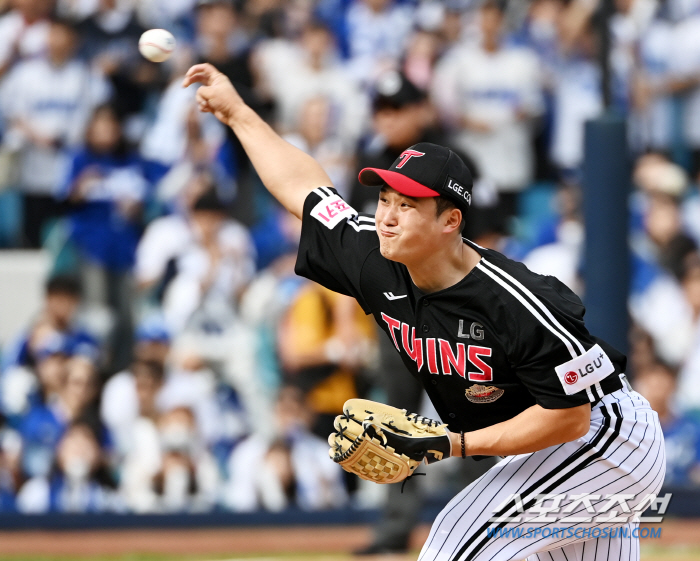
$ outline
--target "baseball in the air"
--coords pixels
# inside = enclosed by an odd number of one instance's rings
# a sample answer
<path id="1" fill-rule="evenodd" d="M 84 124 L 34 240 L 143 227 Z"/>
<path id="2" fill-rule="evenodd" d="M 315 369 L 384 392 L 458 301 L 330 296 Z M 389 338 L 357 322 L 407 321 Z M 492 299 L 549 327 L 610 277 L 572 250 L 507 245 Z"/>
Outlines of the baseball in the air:
<path id="1" fill-rule="evenodd" d="M 139 40 L 139 51 L 145 58 L 153 62 L 162 62 L 168 59 L 174 51 L 176 43 L 174 36 L 168 31 L 164 29 L 150 29 L 142 34 Z"/>

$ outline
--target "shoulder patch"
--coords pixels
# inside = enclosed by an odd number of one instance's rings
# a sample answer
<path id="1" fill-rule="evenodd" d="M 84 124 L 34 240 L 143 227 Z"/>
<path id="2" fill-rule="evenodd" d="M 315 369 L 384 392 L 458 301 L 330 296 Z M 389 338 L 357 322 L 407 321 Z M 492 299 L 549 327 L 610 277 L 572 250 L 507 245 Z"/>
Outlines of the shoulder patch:
<path id="1" fill-rule="evenodd" d="M 343 220 L 358 214 L 350 205 L 348 205 L 337 193 L 323 199 L 315 205 L 309 214 L 329 229 L 333 229 L 337 224 Z"/>
<path id="2" fill-rule="evenodd" d="M 615 368 L 607 355 L 597 343 L 584 354 L 558 366 L 555 369 L 565 393 L 571 395 L 587 388 L 599 382 L 615 371 Z"/>

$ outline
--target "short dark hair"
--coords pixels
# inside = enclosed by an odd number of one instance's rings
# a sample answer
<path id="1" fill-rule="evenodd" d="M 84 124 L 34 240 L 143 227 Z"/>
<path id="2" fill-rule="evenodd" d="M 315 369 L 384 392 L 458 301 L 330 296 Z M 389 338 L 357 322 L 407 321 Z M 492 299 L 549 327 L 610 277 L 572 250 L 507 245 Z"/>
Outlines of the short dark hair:
<path id="1" fill-rule="evenodd" d="M 436 217 L 441 216 L 445 211 L 458 208 L 453 202 L 446 198 L 442 196 L 434 197 L 436 204 Z M 466 214 L 463 210 L 459 209 L 462 214 L 460 226 L 460 232 L 463 232 L 466 226 Z"/>
<path id="2" fill-rule="evenodd" d="M 136 359 L 132 365 L 132 374 L 139 368 L 143 368 L 143 372 L 150 376 L 152 378 L 158 383 L 162 382 L 164 378 L 164 366 L 159 362 L 154 360 Z"/>
<path id="3" fill-rule="evenodd" d="M 71 276 L 59 275 L 50 278 L 46 283 L 45 288 L 45 294 L 50 295 L 63 294 L 72 296 L 76 298 L 80 298 L 82 293 L 81 285 L 78 279 Z"/>

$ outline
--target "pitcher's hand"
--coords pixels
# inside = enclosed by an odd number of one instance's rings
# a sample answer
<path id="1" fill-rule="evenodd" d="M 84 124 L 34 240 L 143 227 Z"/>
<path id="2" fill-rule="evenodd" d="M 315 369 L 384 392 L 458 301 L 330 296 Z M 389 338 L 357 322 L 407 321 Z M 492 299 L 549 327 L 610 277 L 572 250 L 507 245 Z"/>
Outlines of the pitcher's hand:
<path id="1" fill-rule="evenodd" d="M 192 66 L 188 71 L 183 82 L 183 87 L 187 87 L 194 83 L 200 83 L 201 87 L 197 91 L 196 97 L 200 111 L 212 113 L 224 124 L 232 126 L 235 120 L 236 113 L 242 108 L 247 107 L 227 77 L 210 64 L 205 63 Z"/>

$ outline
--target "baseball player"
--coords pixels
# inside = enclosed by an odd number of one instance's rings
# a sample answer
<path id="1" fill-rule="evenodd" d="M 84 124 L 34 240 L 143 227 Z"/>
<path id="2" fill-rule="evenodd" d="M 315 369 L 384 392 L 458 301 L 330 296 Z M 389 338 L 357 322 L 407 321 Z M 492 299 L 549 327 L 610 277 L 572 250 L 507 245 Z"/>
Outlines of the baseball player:
<path id="1" fill-rule="evenodd" d="M 197 96 L 200 110 L 211 113 L 234 130 L 269 192 L 304 222 L 296 272 L 338 292 L 355 297 L 390 338 L 408 371 L 422 383 L 442 420 L 448 425 L 452 456 L 502 456 L 499 463 L 452 499 L 435 521 L 419 561 L 510 560 L 639 560 L 639 547 L 633 514 L 662 485 L 665 469 L 663 438 L 657 416 L 646 401 L 629 387 L 624 377 L 626 358 L 607 343 L 589 334 L 583 322 L 584 309 L 578 297 L 554 278 L 532 274 L 526 267 L 460 237 L 471 203 L 471 174 L 459 157 L 445 147 L 422 142 L 405 150 L 388 169 L 365 169 L 359 174 L 362 184 L 381 186 L 375 217 L 355 212 L 332 188 L 327 174 L 313 159 L 285 142 L 240 99 L 228 80 L 211 65 L 192 66 L 183 84 L 201 83 Z M 494 529 L 525 528 L 528 534 L 495 534 Z"/>

